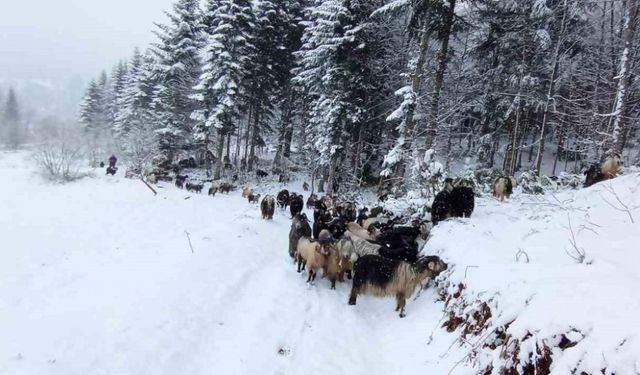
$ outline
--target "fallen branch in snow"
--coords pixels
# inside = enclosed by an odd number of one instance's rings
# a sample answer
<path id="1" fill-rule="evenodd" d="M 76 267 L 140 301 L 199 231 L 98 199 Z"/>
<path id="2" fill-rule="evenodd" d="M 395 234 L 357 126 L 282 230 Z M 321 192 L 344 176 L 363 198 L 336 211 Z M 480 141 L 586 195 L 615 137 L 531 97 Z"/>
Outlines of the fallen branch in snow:
<path id="1" fill-rule="evenodd" d="M 621 207 L 617 207 L 617 206 L 611 203 L 604 197 L 601 198 L 608 204 L 608 205 L 617 210 L 622 212 L 626 212 L 629 217 L 631 221 L 631 223 L 635 223 L 634 219 L 631 213 L 631 209 L 621 200 L 617 193 L 611 184 L 606 184 L 608 185 L 604 185 L 605 190 L 606 190 L 616 198 Z M 632 209 L 635 209 L 639 207 L 633 207 Z"/>
<path id="2" fill-rule="evenodd" d="M 574 260 L 579 263 L 583 263 L 585 259 L 586 253 L 584 249 L 580 249 L 577 244 L 577 241 L 572 227 L 570 215 L 568 213 L 569 232 L 570 230 L 571 237 L 569 241 L 572 246 L 574 253 L 569 252 L 565 247 L 565 252 Z"/>
<path id="3" fill-rule="evenodd" d="M 140 180 L 154 193 L 154 196 L 157 195 L 157 191 L 150 186 L 149 183 L 146 182 L 142 176 L 140 176 Z"/>
<path id="4" fill-rule="evenodd" d="M 184 231 L 187 237 L 190 248 L 192 253 L 194 253 L 194 250 L 190 239 L 190 235 L 188 231 L 184 230 L 186 231 Z"/>
<path id="5" fill-rule="evenodd" d="M 516 254 L 516 262 L 518 262 L 520 258 L 521 255 L 524 255 L 525 257 L 525 263 L 529 263 L 530 261 L 530 259 L 527 253 L 520 248 L 518 248 L 518 252 Z"/>

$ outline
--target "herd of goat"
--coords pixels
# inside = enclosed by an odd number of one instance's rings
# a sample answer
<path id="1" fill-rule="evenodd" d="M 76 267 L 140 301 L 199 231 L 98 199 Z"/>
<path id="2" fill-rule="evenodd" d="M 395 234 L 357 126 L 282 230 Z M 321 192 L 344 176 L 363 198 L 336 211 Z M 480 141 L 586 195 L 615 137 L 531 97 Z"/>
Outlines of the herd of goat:
<path id="1" fill-rule="evenodd" d="M 262 197 L 249 188 L 242 188 L 242 196 L 250 203 L 259 204 L 263 220 L 272 220 L 277 207 L 290 212 L 292 221 L 289 236 L 288 254 L 295 264 L 298 272 L 307 271 L 307 283 L 314 284 L 318 272 L 322 269 L 322 277 L 330 281 L 331 289 L 335 289 L 336 282 L 344 282 L 345 278 L 353 280 L 348 303 L 355 306 L 358 295 L 394 296 L 397 302 L 396 309 L 401 317 L 405 316 L 406 299 L 411 296 L 418 285 L 423 285 L 447 269 L 448 265 L 437 256 L 422 256 L 420 251 L 428 239 L 432 226 L 450 217 L 470 217 L 475 207 L 475 195 L 471 181 L 463 179 L 446 179 L 443 189 L 436 195 L 430 208 L 431 221 L 408 221 L 401 217 L 396 217 L 381 207 L 358 209 L 355 203 L 330 196 L 319 197 L 311 192 L 305 203 L 303 195 L 283 189 L 276 196 L 268 195 Z M 585 172 L 585 186 L 617 176 L 620 160 L 618 156 L 608 157 L 600 166 L 595 165 Z M 492 194 L 501 201 L 510 197 L 517 183 L 512 176 L 500 176 L 493 181 Z M 176 175 L 175 186 L 200 194 L 204 188 L 203 184 L 186 182 L 188 176 Z M 208 192 L 210 196 L 235 190 L 235 186 L 227 182 L 211 185 Z M 305 205 L 308 210 L 313 210 L 313 224 L 303 211 Z M 305 182 L 302 189 L 307 192 L 310 186 Z"/>

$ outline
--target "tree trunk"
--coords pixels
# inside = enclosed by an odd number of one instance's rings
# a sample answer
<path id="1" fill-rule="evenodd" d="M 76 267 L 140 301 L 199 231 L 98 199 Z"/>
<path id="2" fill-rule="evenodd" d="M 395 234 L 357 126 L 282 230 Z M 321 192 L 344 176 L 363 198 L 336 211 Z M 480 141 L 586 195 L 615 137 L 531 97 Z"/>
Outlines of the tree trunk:
<path id="1" fill-rule="evenodd" d="M 544 154 L 545 142 L 547 128 L 547 124 L 549 116 L 550 103 L 555 93 L 555 81 L 559 64 L 560 48 L 565 29 L 567 10 L 567 0 L 564 0 L 563 7 L 563 15 L 561 23 L 561 27 L 556 44 L 553 57 L 553 64 L 548 87 L 546 100 L 544 106 L 543 116 L 540 133 L 540 137 L 536 156 L 535 167 L 539 177 L 541 174 L 541 165 Z"/>
<path id="2" fill-rule="evenodd" d="M 256 112 L 254 116 L 254 121 L 253 125 L 250 130 L 250 140 L 249 159 L 247 162 L 247 171 L 251 172 L 253 169 L 255 156 L 256 138 L 258 126 L 259 126 L 260 116 L 256 108 Z"/>
<path id="3" fill-rule="evenodd" d="M 437 130 L 438 121 L 439 103 L 447 65 L 449 46 L 449 42 L 453 26 L 455 11 L 455 6 L 456 0 L 448 0 L 448 8 L 445 16 L 443 25 L 440 31 L 441 35 L 441 48 L 438 57 L 438 62 L 435 74 L 434 87 L 430 105 L 429 120 L 426 135 L 425 143 L 426 149 L 430 149 L 434 147 Z"/>
<path id="4" fill-rule="evenodd" d="M 223 166 L 223 160 L 225 136 L 219 129 L 218 134 L 217 157 L 216 164 L 214 174 L 214 180 L 218 180 L 221 178 Z"/>
<path id="5" fill-rule="evenodd" d="M 616 104 L 614 112 L 615 120 L 614 120 L 612 140 L 612 151 L 621 155 L 626 141 L 628 123 L 627 112 L 627 105 L 630 94 L 628 91 L 631 83 L 632 74 L 631 69 L 633 63 L 631 60 L 633 56 L 633 44 L 636 27 L 638 11 L 638 0 L 626 0 L 625 15 L 623 37 L 624 45 L 620 60 L 620 69 L 618 75 L 618 86 L 616 98 Z"/>

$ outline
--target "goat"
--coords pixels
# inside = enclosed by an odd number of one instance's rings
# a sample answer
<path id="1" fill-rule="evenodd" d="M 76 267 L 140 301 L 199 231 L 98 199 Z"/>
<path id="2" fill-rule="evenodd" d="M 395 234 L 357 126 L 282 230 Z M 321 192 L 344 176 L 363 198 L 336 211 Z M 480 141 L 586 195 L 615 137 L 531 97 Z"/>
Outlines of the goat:
<path id="1" fill-rule="evenodd" d="M 289 200 L 290 207 L 290 212 L 292 217 L 296 216 L 298 213 L 302 212 L 302 211 L 304 207 L 304 202 L 303 197 L 302 195 L 298 195 L 294 194 L 292 194 Z"/>
<path id="2" fill-rule="evenodd" d="M 218 191 L 218 187 L 216 186 L 211 186 L 208 191 L 208 195 L 213 197 Z"/>
<path id="3" fill-rule="evenodd" d="M 235 189 L 235 187 L 229 183 L 228 182 L 224 182 L 219 185 L 218 189 L 220 193 L 227 193 L 227 194 L 231 191 Z"/>
<path id="4" fill-rule="evenodd" d="M 266 195 L 263 199 L 261 203 L 261 208 L 262 218 L 266 220 L 272 220 L 275 209 L 275 199 L 274 197 L 270 195 Z"/>
<path id="5" fill-rule="evenodd" d="M 619 171 L 619 168 L 622 163 L 619 154 L 615 154 L 609 157 L 599 166 L 596 164 L 592 164 L 584 173 L 586 177 L 584 183 L 584 187 L 588 187 L 596 183 L 609 179 L 616 177 Z"/>
<path id="6" fill-rule="evenodd" d="M 284 189 L 277 194 L 277 202 L 279 207 L 285 210 L 289 203 L 289 199 L 290 195 L 288 190 Z"/>
<path id="7" fill-rule="evenodd" d="M 252 189 L 247 187 L 243 187 L 241 195 L 242 198 L 248 198 L 249 196 L 249 195 L 253 194 L 253 190 Z"/>
<path id="8" fill-rule="evenodd" d="M 317 200 L 317 195 L 315 194 L 311 194 L 308 198 L 306 202 L 306 208 L 309 209 L 314 208 Z"/>
<path id="9" fill-rule="evenodd" d="M 366 255 L 357 260 L 354 265 L 353 283 L 348 304 L 355 305 L 359 294 L 370 294 L 381 297 L 388 296 L 395 296 L 397 301 L 396 310 L 401 318 L 406 316 L 405 311 L 406 299 L 412 295 L 415 289 L 423 280 L 434 278 L 449 267 L 438 256 L 430 256 L 422 257 L 411 263 L 390 259 L 376 255 Z"/>
<path id="10" fill-rule="evenodd" d="M 511 178 L 504 176 L 496 178 L 493 184 L 492 190 L 493 196 L 503 201 L 505 197 L 509 199 L 513 191 L 513 184 Z"/>
<path id="11" fill-rule="evenodd" d="M 176 187 L 182 189 L 184 188 L 184 184 L 185 182 L 188 177 L 188 175 L 176 175 L 175 182 Z"/>
<path id="12" fill-rule="evenodd" d="M 259 200 L 261 196 L 260 194 L 256 194 L 252 192 L 251 194 L 247 196 L 247 199 L 250 204 L 253 203 L 259 203 Z"/>
<path id="13" fill-rule="evenodd" d="M 306 267 L 308 274 L 307 283 L 312 283 L 315 281 L 317 270 L 324 267 L 328 253 L 329 255 L 328 246 L 322 246 L 318 241 L 313 242 L 309 237 L 301 237 L 298 242 L 296 248 L 297 270 L 298 273 L 302 272 Z"/>
<path id="14" fill-rule="evenodd" d="M 290 256 L 293 258 L 295 257 L 296 248 L 298 241 L 301 237 L 311 237 L 312 232 L 307 216 L 303 213 L 301 213 L 296 215 L 293 219 L 290 230 L 289 235 L 289 247 L 288 251 Z"/>
<path id="15" fill-rule="evenodd" d="M 370 235 L 369 232 L 355 222 L 351 222 L 347 223 L 347 230 L 354 235 L 361 238 L 365 240 L 374 240 L 375 238 L 376 237 Z"/>
<path id="16" fill-rule="evenodd" d="M 455 186 L 451 191 L 449 195 L 450 204 L 451 216 L 456 217 L 463 217 L 467 218 L 471 216 L 475 206 L 475 197 L 473 189 L 471 187 L 463 186 Z"/>

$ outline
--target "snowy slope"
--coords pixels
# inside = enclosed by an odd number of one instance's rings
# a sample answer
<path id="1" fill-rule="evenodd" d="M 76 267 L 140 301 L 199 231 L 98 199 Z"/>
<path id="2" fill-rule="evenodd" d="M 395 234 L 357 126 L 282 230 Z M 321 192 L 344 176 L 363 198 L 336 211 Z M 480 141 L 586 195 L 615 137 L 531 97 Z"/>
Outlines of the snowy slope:
<path id="1" fill-rule="evenodd" d="M 617 202 L 599 187 L 541 198 L 517 194 L 508 204 L 480 197 L 473 218 L 439 224 L 424 251 L 439 254 L 451 265 L 450 292 L 463 282 L 466 289 L 446 306 L 433 287 L 407 303 L 407 319 L 398 319 L 394 300 L 362 296 L 355 307 L 347 305 L 348 282 L 331 291 L 325 279 L 309 289 L 287 256 L 289 216 L 279 212 L 272 222 L 261 221 L 258 206 L 248 204 L 237 192 L 212 198 L 164 186 L 155 197 L 138 181 L 104 177 L 99 170 L 94 177 L 66 185 L 50 185 L 37 177 L 26 154 L 0 154 L 0 220 L 3 245 L 0 249 L 0 374 L 405 374 L 410 373 L 473 374 L 493 363 L 496 372 L 501 361 L 496 352 L 475 342 L 491 339 L 491 331 L 508 323 L 511 337 L 524 337 L 526 330 L 542 341 L 575 328 L 581 340 L 573 347 L 554 353 L 553 374 L 564 374 L 582 358 L 581 369 L 594 373 L 605 367 L 619 374 L 637 373 L 640 359 L 636 294 L 640 276 L 637 272 L 639 229 L 628 217 L 603 201 Z M 487 301 L 494 314 L 480 335 L 460 340 L 462 327 L 451 333 L 439 327 L 464 299 L 471 310 L 473 301 Z M 638 175 L 619 178 L 612 183 L 621 200 L 631 206 L 639 204 L 636 194 Z M 567 213 L 571 218 L 578 244 L 586 253 L 586 263 L 578 264 L 563 251 L 568 245 Z M 518 247 L 527 253 L 531 262 L 515 261 Z M 276 185 L 259 193 L 277 193 Z M 640 221 L 640 212 L 634 207 L 632 217 Z M 194 252 L 190 249 L 185 231 L 189 232 Z M 481 348 L 472 360 L 467 354 Z"/>
<path id="2" fill-rule="evenodd" d="M 481 199 L 472 220 L 446 222 L 436 228 L 428 245 L 433 252 L 439 252 L 456 266 L 449 278 L 452 293 L 462 282 L 466 288 L 455 302 L 464 301 L 463 307 L 471 311 L 478 306 L 466 302 L 483 301 L 491 308 L 492 316 L 482 334 L 487 334 L 487 345 L 494 338 L 490 331 L 508 326 L 506 333 L 513 340 L 526 341 L 518 356 L 524 359 L 539 346 L 546 345 L 553 350 L 552 374 L 566 374 L 575 369 L 592 375 L 606 369 L 607 374 L 640 374 L 640 302 L 637 297 L 640 278 L 638 267 L 640 260 L 640 200 L 639 196 L 640 175 L 636 173 L 595 185 L 590 188 L 543 196 L 518 195 L 506 204 L 490 199 Z M 509 361 L 499 357 L 503 346 L 496 349 L 485 348 L 475 363 L 478 368 L 493 368 L 495 373 Z M 584 263 L 575 262 L 577 254 L 571 243 L 574 237 L 577 248 L 585 254 Z M 575 345 L 562 350 L 557 348 L 563 335 Z"/>

